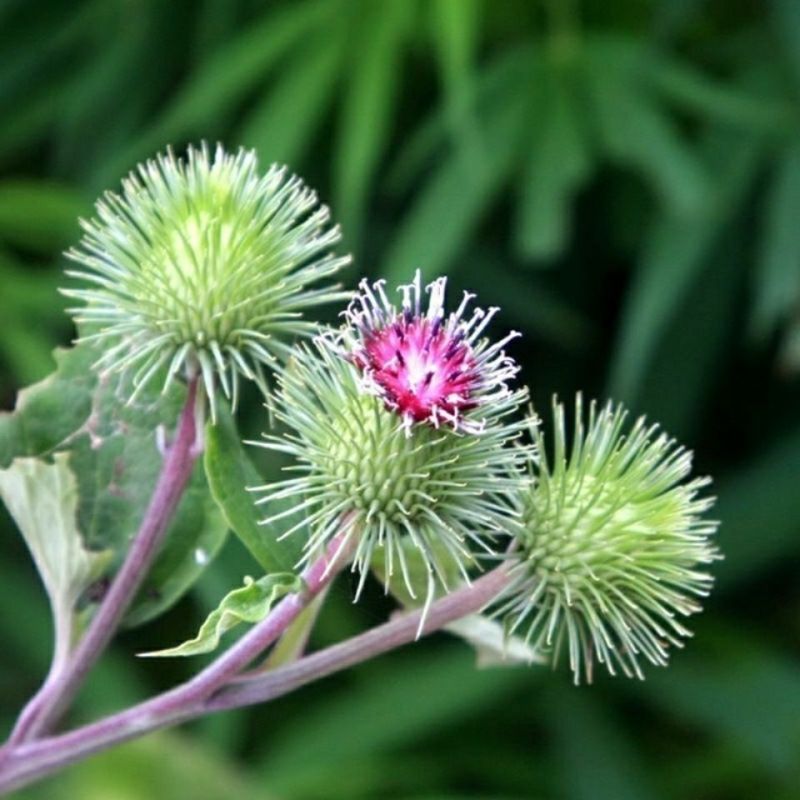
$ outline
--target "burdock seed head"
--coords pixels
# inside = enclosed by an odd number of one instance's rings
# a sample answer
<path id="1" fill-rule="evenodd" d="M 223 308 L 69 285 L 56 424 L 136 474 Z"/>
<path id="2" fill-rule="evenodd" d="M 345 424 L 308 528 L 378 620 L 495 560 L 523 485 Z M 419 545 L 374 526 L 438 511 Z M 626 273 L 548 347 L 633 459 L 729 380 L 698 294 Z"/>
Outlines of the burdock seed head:
<path id="1" fill-rule="evenodd" d="M 554 662 L 565 648 L 576 680 L 591 679 L 595 660 L 603 664 L 613 675 L 618 669 L 628 676 L 642 677 L 641 660 L 665 666 L 670 646 L 679 646 L 690 633 L 680 620 L 701 610 L 700 602 L 709 592 L 713 580 L 705 569 L 720 556 L 712 540 L 718 523 L 704 518 L 714 499 L 701 495 L 710 479 L 690 478 L 691 454 L 642 418 L 626 430 L 626 411 L 609 403 L 600 410 L 592 403 L 586 420 L 580 396 L 576 401 L 574 431 L 569 447 L 563 405 L 554 401 L 554 447 L 551 457 L 535 462 L 520 500 L 521 522 L 517 535 L 513 587 L 498 612 L 504 617 L 509 631 L 525 636 L 536 649 L 551 654 Z M 538 427 L 533 430 L 540 454 L 546 452 L 543 435 Z"/>
<path id="2" fill-rule="evenodd" d="M 180 373 L 199 374 L 212 406 L 218 384 L 235 407 L 240 379 L 252 380 L 266 393 L 265 370 L 289 352 L 288 338 L 315 332 L 317 326 L 301 318 L 305 309 L 346 297 L 334 287 L 308 288 L 339 270 L 348 260 L 328 253 L 340 237 L 338 229 L 330 226 L 328 208 L 319 205 L 316 194 L 276 165 L 259 175 L 255 152 L 242 150 L 232 155 L 218 145 L 212 155 L 204 144 L 198 149 L 190 147 L 184 160 L 169 152 L 139 166 L 122 184 L 122 194 L 108 193 L 96 204 L 96 218 L 82 223 L 84 234 L 80 244 L 67 255 L 81 266 L 67 273 L 86 284 L 63 292 L 83 304 L 71 311 L 87 339 L 99 340 L 108 346 L 98 364 L 101 370 L 131 372 L 134 392 L 162 373 L 165 387 Z"/>

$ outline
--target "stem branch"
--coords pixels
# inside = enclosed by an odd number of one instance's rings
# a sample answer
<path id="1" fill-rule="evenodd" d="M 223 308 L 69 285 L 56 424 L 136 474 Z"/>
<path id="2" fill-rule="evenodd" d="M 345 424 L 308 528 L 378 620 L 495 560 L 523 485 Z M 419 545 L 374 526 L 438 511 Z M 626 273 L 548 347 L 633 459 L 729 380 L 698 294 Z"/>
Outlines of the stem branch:
<path id="1" fill-rule="evenodd" d="M 9 744 L 14 745 L 34 739 L 50 730 L 70 704 L 93 666 L 111 639 L 154 560 L 190 477 L 198 452 L 196 445 L 198 431 L 195 413 L 197 378 L 190 380 L 186 402 L 180 417 L 174 440 L 168 450 L 148 508 L 123 563 L 82 639 L 60 669 L 51 672 L 39 691 L 24 708 L 9 739 Z"/>
<path id="2" fill-rule="evenodd" d="M 129 709 L 68 733 L 0 751 L 0 793 L 18 788 L 90 755 L 143 734 L 206 714 L 264 702 L 286 694 L 301 686 L 411 642 L 469 614 L 479 612 L 508 585 L 509 577 L 505 566 L 501 566 L 474 582 L 434 602 L 428 610 L 423 629 L 420 633 L 421 610 L 403 614 L 367 632 L 308 656 L 293 664 L 253 677 L 235 676 L 280 635 L 311 599 L 327 585 L 336 573 L 327 556 L 311 567 L 305 578 L 307 587 L 304 592 L 285 598 L 267 618 L 197 677 L 171 691 Z M 347 559 L 342 559 L 336 568 L 341 569 Z"/>
<path id="3" fill-rule="evenodd" d="M 157 729 L 203 715 L 213 709 L 207 706 L 208 699 L 221 688 L 229 683 L 284 632 L 314 597 L 318 595 L 348 562 L 355 539 L 352 528 L 334 539 L 323 556 L 311 565 L 303 574 L 304 589 L 283 599 L 268 616 L 198 675 L 178 687 L 128 709 L 73 731 L 52 737 L 16 744 L 10 743 L 0 750 L 0 794 L 27 784 L 91 754 Z"/>

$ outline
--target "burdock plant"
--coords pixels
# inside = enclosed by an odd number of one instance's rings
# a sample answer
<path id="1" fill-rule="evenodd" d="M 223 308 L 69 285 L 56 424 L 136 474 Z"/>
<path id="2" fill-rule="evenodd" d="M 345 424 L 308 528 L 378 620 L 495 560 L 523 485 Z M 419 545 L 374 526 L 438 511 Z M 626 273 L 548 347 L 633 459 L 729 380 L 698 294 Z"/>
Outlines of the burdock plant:
<path id="1" fill-rule="evenodd" d="M 660 666 L 689 633 L 684 623 L 711 587 L 707 566 L 717 558 L 705 479 L 690 478 L 690 455 L 652 425 L 628 422 L 620 406 L 577 405 L 570 435 L 562 406 L 555 403 L 552 433 L 524 408 L 528 392 L 515 384 L 518 368 L 510 352 L 517 334 L 494 335 L 495 308 L 484 311 L 468 293 L 449 306 L 443 276 L 424 287 L 419 273 L 404 287 L 363 280 L 334 328 L 320 326 L 306 315 L 317 305 L 350 297 L 328 281 L 348 260 L 330 251 L 340 235 L 314 193 L 277 166 L 260 173 L 254 153 L 201 147 L 178 159 L 170 152 L 146 163 L 124 182 L 121 194 L 106 194 L 69 257 L 78 264 L 64 293 L 76 300 L 77 344 L 57 355 L 57 372 L 24 393 L 0 427 L 0 493 L 31 551 L 51 601 L 55 634 L 53 662 L 42 687 L 23 710 L 0 756 L 0 792 L 20 786 L 121 741 L 210 713 L 265 701 L 444 627 L 508 661 L 555 662 L 565 650 L 575 678 L 591 679 L 597 662 L 614 674 L 644 677 L 643 662 Z M 179 645 L 159 641 L 147 656 L 187 656 L 215 651 L 234 626 L 251 627 L 184 684 L 114 714 L 63 733 L 56 730 L 82 683 L 120 625 L 140 624 L 161 614 L 208 569 L 230 528 L 254 557 L 253 573 L 223 597 L 194 637 Z M 373 577 L 404 606 L 391 620 L 326 649 L 306 654 L 305 644 L 328 585 L 347 567 L 356 572 L 355 600 Z M 262 478 L 239 439 L 234 416 L 242 380 L 256 384 L 274 413 L 265 415 L 263 446 L 284 459 L 284 475 Z M 178 421 L 171 438 L 153 435 Z"/>

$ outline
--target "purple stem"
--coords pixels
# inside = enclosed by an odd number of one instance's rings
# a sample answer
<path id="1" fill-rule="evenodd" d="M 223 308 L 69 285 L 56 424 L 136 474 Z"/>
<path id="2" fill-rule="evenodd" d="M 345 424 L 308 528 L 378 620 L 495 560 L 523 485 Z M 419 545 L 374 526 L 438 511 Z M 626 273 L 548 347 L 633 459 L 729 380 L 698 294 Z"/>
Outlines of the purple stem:
<path id="1" fill-rule="evenodd" d="M 148 508 L 122 565 L 84 635 L 61 669 L 52 671 L 39 691 L 24 708 L 9 739 L 11 746 L 34 739 L 50 730 L 70 704 L 89 672 L 108 644 L 153 562 L 190 477 L 198 453 L 196 411 L 197 378 L 189 382 L 187 398 L 180 417 L 175 437 L 168 450 Z"/>
<path id="2" fill-rule="evenodd" d="M 227 710 L 266 702 L 286 694 L 302 686 L 412 642 L 470 614 L 477 613 L 498 596 L 510 582 L 506 567 L 498 567 L 477 580 L 432 603 L 425 617 L 423 630 L 419 630 L 423 610 L 400 614 L 390 621 L 272 672 L 240 677 L 230 686 L 212 697 L 205 703 L 202 713 Z"/>
<path id="3" fill-rule="evenodd" d="M 117 714 L 65 734 L 20 744 L 10 744 L 0 750 L 0 794 L 34 781 L 64 766 L 96 752 L 151 731 L 207 713 L 207 700 L 219 689 L 229 683 L 283 633 L 315 596 L 322 591 L 348 562 L 355 538 L 352 527 L 334 539 L 323 556 L 315 562 L 303 573 L 304 589 L 283 599 L 266 618 L 198 675 L 174 689 Z"/>
<path id="4" fill-rule="evenodd" d="M 282 601 L 266 619 L 216 662 L 188 683 L 142 704 L 69 733 L 25 744 L 0 752 L 0 793 L 24 786 L 85 757 L 146 733 L 210 713 L 264 702 L 286 694 L 301 686 L 418 639 L 422 611 L 404 614 L 376 628 L 269 673 L 236 679 L 236 674 L 284 630 L 313 596 L 312 584 L 304 594 L 291 596 Z M 433 603 L 428 611 L 421 635 L 426 635 L 466 615 L 478 612 L 501 593 L 509 583 L 508 571 L 503 565 L 474 582 Z M 322 579 L 317 592 L 333 577 L 334 571 L 326 568 L 319 573 Z"/>

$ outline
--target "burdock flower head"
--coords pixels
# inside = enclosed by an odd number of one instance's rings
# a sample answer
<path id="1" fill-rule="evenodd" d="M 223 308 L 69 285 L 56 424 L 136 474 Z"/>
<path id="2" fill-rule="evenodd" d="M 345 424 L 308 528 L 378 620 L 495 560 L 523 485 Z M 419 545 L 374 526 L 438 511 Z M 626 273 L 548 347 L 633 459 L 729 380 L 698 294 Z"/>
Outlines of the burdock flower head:
<path id="1" fill-rule="evenodd" d="M 594 660 L 601 662 L 612 675 L 618 669 L 628 676 L 642 677 L 640 658 L 657 665 L 666 665 L 669 645 L 678 646 L 690 633 L 679 620 L 700 610 L 699 599 L 708 594 L 713 578 L 703 569 L 720 556 L 710 539 L 718 524 L 703 517 L 714 501 L 699 494 L 710 481 L 706 478 L 688 479 L 692 454 L 640 418 L 626 433 L 626 411 L 609 403 L 599 411 L 592 403 L 586 423 L 579 396 L 575 409 L 575 431 L 568 449 L 563 406 L 554 402 L 554 451 L 550 460 L 532 464 L 532 474 L 520 502 L 522 514 L 512 589 L 498 613 L 505 618 L 509 632 L 523 634 L 536 649 L 551 654 L 554 662 L 565 647 L 577 684 L 582 676 L 591 681 Z M 540 429 L 533 429 L 541 453 L 545 444 Z"/>
<path id="2" fill-rule="evenodd" d="M 412 597 L 419 588 L 409 574 L 407 547 L 417 549 L 427 570 L 427 601 L 431 599 L 437 584 L 445 589 L 454 574 L 466 579 L 476 551 L 487 548 L 492 535 L 504 531 L 515 512 L 511 498 L 524 478 L 520 470 L 527 451 L 521 446 L 509 446 L 520 434 L 524 423 L 512 419 L 526 392 L 507 388 L 506 381 L 516 373 L 516 365 L 502 352 L 502 344 L 479 338 L 488 314 L 477 311 L 466 321 L 462 317 L 468 297 L 450 316 L 444 311 L 444 278 L 427 287 L 432 299 L 424 311 L 418 275 L 413 284 L 402 288 L 403 308 L 396 311 L 386 298 L 382 284 L 361 284 L 361 292 L 348 310 L 343 330 L 317 338 L 314 347 L 302 346 L 279 379 L 277 415 L 291 430 L 284 438 L 268 437 L 264 445 L 293 455 L 298 476 L 260 488 L 265 493 L 259 503 L 294 497 L 305 518 L 286 533 L 308 524 L 311 532 L 306 548 L 309 559 L 342 531 L 346 540 L 355 536 L 354 568 L 361 573 L 359 592 L 377 551 L 381 551 L 387 581 L 395 571 L 403 578 Z"/>
<path id="3" fill-rule="evenodd" d="M 312 284 L 333 274 L 348 261 L 326 253 L 340 237 L 338 229 L 329 225 L 329 209 L 318 205 L 316 194 L 276 165 L 260 176 L 254 152 L 241 150 L 232 156 L 219 145 L 211 156 L 205 145 L 199 149 L 189 148 L 185 161 L 168 152 L 140 166 L 123 183 L 121 195 L 108 193 L 96 204 L 97 218 L 83 222 L 84 235 L 80 245 L 67 254 L 82 267 L 67 273 L 91 285 L 63 292 L 85 304 L 71 311 L 77 322 L 86 325 L 84 338 L 104 340 L 107 348 L 97 367 L 110 371 L 132 371 L 134 390 L 144 387 L 156 374 L 164 374 L 165 388 L 180 372 L 199 373 L 212 405 L 218 383 L 235 406 L 240 378 L 252 380 L 266 393 L 265 369 L 290 350 L 285 338 L 315 332 L 317 326 L 301 318 L 307 308 L 344 297 L 335 287 L 308 288 Z"/>
<path id="4" fill-rule="evenodd" d="M 399 309 L 387 298 L 382 280 L 371 285 L 363 279 L 359 290 L 345 314 L 350 327 L 344 330 L 350 337 L 353 361 L 362 373 L 368 389 L 382 398 L 387 406 L 398 413 L 409 431 L 413 423 L 428 422 L 435 427 L 444 424 L 473 433 L 484 425 L 484 410 L 496 402 L 502 402 L 509 394 L 507 382 L 517 374 L 518 366 L 502 351 L 506 343 L 520 334 L 513 331 L 497 342 L 480 337 L 499 308 L 467 310 L 473 295 L 466 293 L 456 311 L 446 316 L 444 310 L 446 278 L 440 277 L 426 288 L 430 296 L 426 311 L 422 311 L 423 300 L 420 274 L 417 270 L 413 284 L 401 287 L 403 305 Z M 474 409 L 479 409 L 479 414 L 468 414 Z"/>

